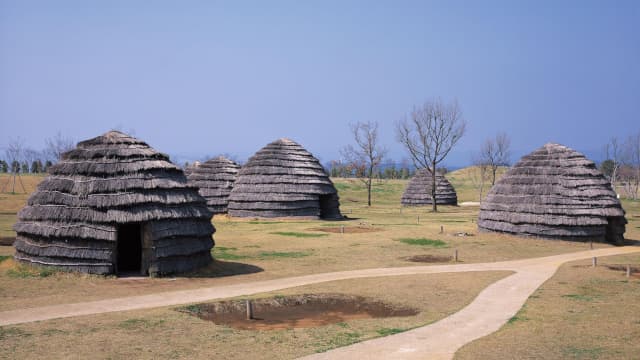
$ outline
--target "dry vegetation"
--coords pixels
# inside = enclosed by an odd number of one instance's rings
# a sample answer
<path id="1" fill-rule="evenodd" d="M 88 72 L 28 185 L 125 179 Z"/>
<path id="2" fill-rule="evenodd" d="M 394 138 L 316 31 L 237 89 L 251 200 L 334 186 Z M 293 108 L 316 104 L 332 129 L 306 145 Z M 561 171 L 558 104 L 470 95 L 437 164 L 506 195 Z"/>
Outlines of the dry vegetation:
<path id="1" fill-rule="evenodd" d="M 406 259 L 417 255 L 447 260 L 457 248 L 461 262 L 484 262 L 541 256 L 589 249 L 585 243 L 528 239 L 492 234 L 478 234 L 475 222 L 479 208 L 442 206 L 435 215 L 424 208 L 400 208 L 400 197 L 407 181 L 373 182 L 373 207 L 366 207 L 366 190 L 359 180 L 335 179 L 341 198 L 341 209 L 350 219 L 346 221 L 322 221 L 270 219 L 232 219 L 218 215 L 214 220 L 217 229 L 214 256 L 218 261 L 209 268 L 197 273 L 172 279 L 124 279 L 63 273 L 17 266 L 10 258 L 0 262 L 0 310 L 109 298 L 341 270 L 416 265 Z M 464 306 L 480 289 L 504 274 L 451 274 L 385 279 L 371 279 L 330 283 L 278 292 L 284 294 L 319 292 L 346 292 L 400 303 L 417 302 L 423 311 L 417 317 L 357 320 L 315 329 L 281 330 L 264 334 L 221 327 L 169 309 L 108 314 L 0 328 L 0 356 L 16 358 L 44 356 L 59 358 L 72 356 L 87 357 L 97 353 L 114 358 L 135 357 L 139 358 L 211 356 L 240 357 L 242 353 L 251 358 L 292 357 L 410 328 L 436 320 Z M 638 279 L 625 283 L 619 272 L 566 266 L 526 303 L 525 311 L 537 311 L 540 325 L 549 320 L 555 334 L 570 333 L 576 336 L 555 336 L 553 350 L 542 354 L 544 358 L 559 358 L 625 357 L 609 351 L 610 340 L 597 338 L 599 332 L 577 331 L 575 325 L 588 328 L 604 323 L 626 322 L 629 317 L 625 310 L 630 298 L 638 297 Z M 497 335 L 504 353 L 496 352 L 493 343 L 475 343 L 462 351 L 461 356 L 474 357 L 516 353 L 517 348 L 532 348 L 515 341 L 516 337 L 524 336 L 539 347 L 549 336 L 532 322 L 515 320 L 499 332 L 486 338 L 490 342 Z M 11 229 L 16 213 L 26 200 L 26 195 L 0 194 L 0 236 L 14 236 Z M 447 174 L 457 191 L 460 202 L 477 201 L 477 193 L 467 176 L 468 169 Z M 628 221 L 627 238 L 640 240 L 640 201 L 623 201 Z M 567 316 L 545 317 L 557 305 L 559 311 L 573 309 L 581 305 L 610 309 L 602 312 L 580 312 Z M 561 295 L 578 294 L 583 284 L 591 284 L 600 295 L 592 302 Z M 635 347 L 620 331 L 617 341 L 624 356 Z M 28 188 L 33 189 L 41 177 L 24 176 Z M 12 255 L 12 247 L 0 246 L 0 255 Z M 557 284 L 558 294 L 547 290 L 548 284 Z M 625 260 L 640 267 L 640 258 Z M 371 229 L 376 231 L 348 231 L 352 228 Z M 609 282 L 607 276 L 617 276 L 619 280 Z M 343 234 L 338 231 L 343 225 L 348 230 Z M 557 280 L 566 274 L 568 280 Z M 537 318 L 533 312 L 526 318 Z M 318 230 L 331 227 L 329 232 Z"/>

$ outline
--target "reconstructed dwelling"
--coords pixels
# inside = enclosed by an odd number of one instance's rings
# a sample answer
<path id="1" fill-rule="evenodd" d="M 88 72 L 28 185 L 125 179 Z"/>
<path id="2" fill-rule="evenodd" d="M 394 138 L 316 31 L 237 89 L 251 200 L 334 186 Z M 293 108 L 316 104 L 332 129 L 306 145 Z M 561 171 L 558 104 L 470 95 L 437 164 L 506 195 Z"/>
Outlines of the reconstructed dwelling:
<path id="1" fill-rule="evenodd" d="M 60 162 L 50 167 L 49 174 L 30 197 L 27 205 L 18 213 L 18 221 L 14 226 L 17 236 L 14 245 L 16 249 L 15 259 L 21 262 L 65 268 L 70 270 L 97 274 L 128 273 L 158 275 L 188 271 L 209 264 L 212 260 L 210 252 L 213 245 L 212 235 L 215 230 L 210 220 L 212 215 L 196 188 L 189 185 L 181 169 L 170 162 L 167 156 L 158 152 L 142 141 L 117 131 L 111 131 L 101 136 L 81 142 L 76 148 L 64 154 Z"/>
<path id="2" fill-rule="evenodd" d="M 402 205 L 407 206 L 423 206 L 432 204 L 432 173 L 427 169 L 419 169 L 409 183 L 402 196 L 401 201 Z M 449 205 L 457 205 L 457 195 L 455 190 L 451 183 L 447 180 L 445 176 L 436 171 L 436 204 Z"/>
<path id="3" fill-rule="evenodd" d="M 616 244 L 622 244 L 626 221 L 625 214 L 617 197 L 610 184 L 592 162 L 582 154 L 562 145 L 549 143 L 525 156 L 508 171 L 491 189 L 482 203 L 478 221 L 479 230 L 483 230 L 558 239 L 607 241 Z"/>
<path id="4" fill-rule="evenodd" d="M 228 197 L 234 185 L 240 166 L 233 161 L 222 156 L 208 160 L 203 163 L 196 164 L 185 170 L 189 183 L 199 189 L 199 193 L 206 199 L 209 210 L 214 214 L 220 214 L 227 213 Z"/>
<path id="5" fill-rule="evenodd" d="M 291 217 L 342 218 L 339 208 L 339 200 L 336 189 L 317 159 L 301 146 L 292 140 L 286 139 L 280 139 L 267 145 L 256 153 L 240 170 L 233 189 L 229 198 L 228 211 L 229 215 L 239 217 Z"/>

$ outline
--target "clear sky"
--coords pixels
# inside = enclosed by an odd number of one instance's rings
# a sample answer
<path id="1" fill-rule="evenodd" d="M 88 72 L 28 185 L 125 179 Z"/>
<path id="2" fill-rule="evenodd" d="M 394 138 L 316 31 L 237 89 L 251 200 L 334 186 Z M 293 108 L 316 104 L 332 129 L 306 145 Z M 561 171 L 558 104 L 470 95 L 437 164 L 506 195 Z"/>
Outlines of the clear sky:
<path id="1" fill-rule="evenodd" d="M 596 158 L 602 156 L 601 148 L 609 138 L 640 130 L 640 1 L 254 1 L 64 1 L 0 0 L 0 149 L 18 135 L 29 147 L 44 148 L 44 139 L 60 132 L 77 140 L 89 139 L 113 128 L 133 131 L 135 135 L 178 160 L 228 153 L 244 159 L 269 142 L 284 136 L 295 139 L 323 161 L 339 158 L 339 148 L 351 142 L 348 123 L 358 121 L 377 121 L 380 125 L 382 141 L 396 161 L 407 156 L 394 138 L 394 123 L 427 98 L 458 99 L 468 125 L 466 134 L 446 164 L 461 167 L 486 138 L 502 130 L 510 136 L 516 158 L 550 141 L 563 143 Z"/>

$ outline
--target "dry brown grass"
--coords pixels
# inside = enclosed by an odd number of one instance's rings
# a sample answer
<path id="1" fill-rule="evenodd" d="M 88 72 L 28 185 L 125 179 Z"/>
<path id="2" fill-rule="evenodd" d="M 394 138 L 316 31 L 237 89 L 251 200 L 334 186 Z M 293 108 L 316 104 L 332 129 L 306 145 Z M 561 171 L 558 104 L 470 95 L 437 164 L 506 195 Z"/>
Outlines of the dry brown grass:
<path id="1" fill-rule="evenodd" d="M 385 278 L 375 278 L 339 281 L 296 288 L 270 293 L 261 294 L 254 297 L 317 293 L 339 293 L 369 297 L 395 305 L 416 308 L 421 312 L 416 316 L 353 320 L 331 325 L 313 328 L 271 330 L 267 331 L 239 330 L 220 325 L 168 308 L 107 314 L 49 321 L 0 328 L 0 356 L 15 358 L 99 358 L 124 359 L 188 358 L 201 359 L 216 358 L 253 359 L 293 358 L 371 338 L 421 326 L 445 317 L 466 305 L 486 286 L 506 276 L 510 272 L 486 272 L 484 273 L 420 275 Z"/>
<path id="2" fill-rule="evenodd" d="M 558 273 L 533 294 L 519 313 L 499 331 L 465 346 L 456 355 L 455 359 L 638 359 L 640 355 L 640 300 L 640 277 L 636 275 L 627 280 L 623 271 L 614 271 L 607 268 L 606 264 L 640 264 L 640 254 L 599 258 L 600 267 L 592 268 L 589 260 L 566 264 L 559 269 Z"/>

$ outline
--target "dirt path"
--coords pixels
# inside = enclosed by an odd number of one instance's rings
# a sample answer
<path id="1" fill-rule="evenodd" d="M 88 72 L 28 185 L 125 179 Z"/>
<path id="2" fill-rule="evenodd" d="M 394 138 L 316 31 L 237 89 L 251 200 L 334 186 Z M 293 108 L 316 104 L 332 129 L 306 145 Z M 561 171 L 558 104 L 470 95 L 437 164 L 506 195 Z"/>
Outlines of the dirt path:
<path id="1" fill-rule="evenodd" d="M 640 252 L 640 247 L 621 247 L 586 251 L 540 258 L 491 263 L 444 265 L 370 269 L 328 273 L 239 284 L 197 289 L 70 304 L 57 305 L 0 312 L 0 326 L 68 317 L 187 304 L 272 291 L 305 285 L 338 280 L 371 277 L 474 271 L 511 270 L 517 273 L 491 285 L 481 292 L 472 303 L 458 312 L 434 324 L 396 335 L 371 340 L 308 357 L 312 359 L 347 358 L 400 358 L 404 359 L 417 358 L 451 358 L 457 349 L 468 342 L 496 331 L 518 311 L 531 293 L 552 276 L 560 265 L 565 262 L 589 258 Z"/>
<path id="2" fill-rule="evenodd" d="M 356 358 L 379 359 L 452 359 L 456 351 L 464 345 L 474 340 L 495 332 L 520 310 L 530 295 L 547 280 L 553 276 L 560 265 L 566 262 L 587 258 L 640 252 L 639 247 L 624 247 L 589 251 L 526 260 L 497 263 L 501 270 L 515 270 L 515 274 L 498 281 L 484 289 L 470 304 L 458 312 L 433 324 L 395 335 L 370 340 L 326 352 L 305 357 L 302 359 L 341 359 Z"/>

